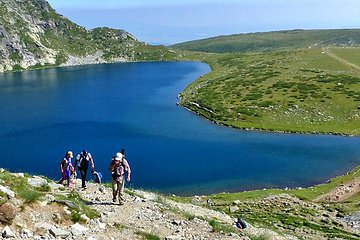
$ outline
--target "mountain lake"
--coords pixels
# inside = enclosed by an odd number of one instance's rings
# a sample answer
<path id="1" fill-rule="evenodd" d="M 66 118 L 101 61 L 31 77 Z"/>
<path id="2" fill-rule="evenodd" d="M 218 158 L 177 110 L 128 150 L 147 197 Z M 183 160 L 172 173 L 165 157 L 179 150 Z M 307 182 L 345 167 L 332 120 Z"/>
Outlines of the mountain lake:
<path id="1" fill-rule="evenodd" d="M 72 150 L 75 156 L 85 147 L 94 157 L 96 170 L 102 173 L 105 181 L 110 181 L 109 165 L 111 157 L 122 148 L 126 148 L 126 155 L 132 170 L 132 180 L 126 186 L 182 195 L 203 194 L 268 188 L 303 187 L 321 183 L 335 176 L 343 174 L 360 164 L 360 138 L 328 135 L 315 135 L 285 134 L 238 130 L 217 125 L 183 108 L 176 105 L 178 94 L 190 83 L 211 70 L 208 65 L 196 62 L 150 62 L 146 63 L 122 63 L 66 67 L 0 74 L 0 167 L 15 172 L 26 172 L 49 177 L 56 180 L 60 178 L 60 162 L 67 150 Z M 92 179 L 89 168 L 88 180 Z"/>

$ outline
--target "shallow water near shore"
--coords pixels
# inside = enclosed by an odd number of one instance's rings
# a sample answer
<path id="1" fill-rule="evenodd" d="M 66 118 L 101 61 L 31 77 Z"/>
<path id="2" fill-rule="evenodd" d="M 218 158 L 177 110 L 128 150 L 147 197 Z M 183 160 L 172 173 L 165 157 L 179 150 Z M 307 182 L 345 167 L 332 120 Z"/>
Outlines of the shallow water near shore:
<path id="1" fill-rule="evenodd" d="M 211 70 L 207 64 L 192 62 L 153 62 L 149 63 L 124 63 L 57 68 L 4 74 L 0 75 L 0 166 L 9 170 L 45 175 L 56 180 L 60 177 L 59 168 L 60 161 L 67 150 L 73 150 L 75 155 L 85 147 L 93 154 L 97 171 L 101 171 L 107 181 L 111 180 L 107 167 L 112 156 L 122 148 L 126 148 L 126 154 L 133 171 L 132 180 L 128 186 L 184 195 L 198 194 L 278 187 L 302 187 L 324 182 L 329 178 L 345 173 L 360 164 L 360 138 L 325 135 L 305 135 L 242 131 L 216 125 L 176 105 L 177 96 L 189 83 Z"/>

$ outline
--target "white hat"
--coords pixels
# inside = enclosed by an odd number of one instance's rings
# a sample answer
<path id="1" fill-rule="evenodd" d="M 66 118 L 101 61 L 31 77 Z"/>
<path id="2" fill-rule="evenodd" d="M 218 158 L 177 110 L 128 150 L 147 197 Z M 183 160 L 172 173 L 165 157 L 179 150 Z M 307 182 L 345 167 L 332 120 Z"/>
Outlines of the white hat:
<path id="1" fill-rule="evenodd" d="M 123 159 L 123 154 L 119 152 L 117 153 L 116 154 L 114 159 L 120 161 Z"/>

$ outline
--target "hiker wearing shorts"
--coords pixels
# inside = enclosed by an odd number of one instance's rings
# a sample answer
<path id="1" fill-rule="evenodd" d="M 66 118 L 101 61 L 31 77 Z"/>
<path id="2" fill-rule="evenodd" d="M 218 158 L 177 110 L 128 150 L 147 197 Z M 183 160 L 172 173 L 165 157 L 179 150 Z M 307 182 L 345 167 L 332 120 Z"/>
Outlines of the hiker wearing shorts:
<path id="1" fill-rule="evenodd" d="M 120 206 L 121 205 L 123 205 L 125 201 L 124 195 L 125 173 L 126 170 L 127 174 L 127 181 L 130 181 L 131 170 L 129 165 L 123 153 L 119 152 L 112 158 L 109 168 L 112 176 L 113 203 L 114 202 L 115 203 L 118 197 Z"/>

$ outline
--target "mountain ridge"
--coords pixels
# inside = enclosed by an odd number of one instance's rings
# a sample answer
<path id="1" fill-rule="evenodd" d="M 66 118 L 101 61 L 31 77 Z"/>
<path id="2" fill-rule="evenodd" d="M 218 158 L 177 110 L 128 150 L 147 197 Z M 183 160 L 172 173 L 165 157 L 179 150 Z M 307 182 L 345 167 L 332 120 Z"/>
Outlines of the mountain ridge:
<path id="1" fill-rule="evenodd" d="M 294 29 L 292 30 L 287 30 L 264 32 L 246 33 L 238 34 L 224 35 L 208 38 L 180 43 L 172 45 L 170 46 L 176 49 L 217 53 L 252 52 L 264 52 L 278 50 L 285 50 L 301 48 L 324 47 L 351 47 L 360 46 L 360 29 L 318 29 L 314 30 Z"/>
<path id="2" fill-rule="evenodd" d="M 166 54 L 172 54 L 164 47 L 155 47 L 139 41 L 131 34 L 123 30 L 104 27 L 88 30 L 81 26 L 74 23 L 54 10 L 46 0 L 33 0 L 27 1 L 5 0 L 0 0 L 0 72 L 38 68 L 50 66 L 60 66 L 112 62 L 118 61 L 157 60 L 163 60 Z"/>

